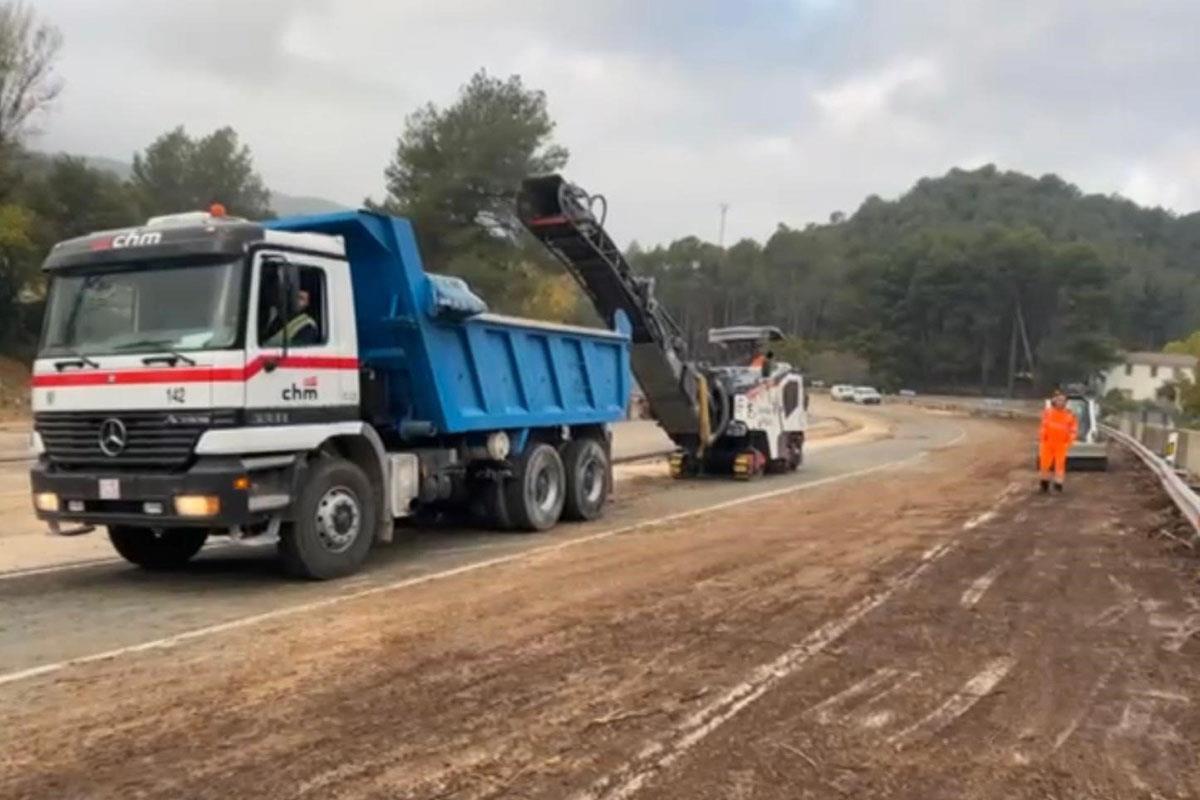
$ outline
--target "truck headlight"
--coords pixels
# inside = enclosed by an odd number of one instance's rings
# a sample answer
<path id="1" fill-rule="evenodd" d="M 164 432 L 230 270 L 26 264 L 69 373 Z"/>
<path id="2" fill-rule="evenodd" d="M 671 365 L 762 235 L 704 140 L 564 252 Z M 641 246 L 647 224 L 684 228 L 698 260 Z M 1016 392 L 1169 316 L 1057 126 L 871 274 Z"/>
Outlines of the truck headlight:
<path id="1" fill-rule="evenodd" d="M 58 494 L 51 492 L 34 493 L 34 505 L 37 510 L 43 512 L 57 512 L 60 506 Z"/>
<path id="2" fill-rule="evenodd" d="M 174 503 L 176 512 L 179 516 L 190 517 L 208 517 L 217 515 L 220 511 L 220 499 L 216 496 L 188 495 L 176 496 Z"/>

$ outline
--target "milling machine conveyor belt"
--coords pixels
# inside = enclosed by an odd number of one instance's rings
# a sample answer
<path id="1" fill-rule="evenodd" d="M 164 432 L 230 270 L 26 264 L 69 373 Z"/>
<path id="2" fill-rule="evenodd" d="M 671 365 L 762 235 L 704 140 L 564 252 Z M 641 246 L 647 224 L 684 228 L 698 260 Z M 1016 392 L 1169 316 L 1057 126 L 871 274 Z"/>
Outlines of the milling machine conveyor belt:
<path id="1" fill-rule="evenodd" d="M 624 311 L 631 323 L 631 366 L 653 414 L 669 435 L 682 447 L 694 447 L 700 430 L 698 403 L 696 399 L 697 372 L 689 360 L 679 326 L 653 297 L 653 281 L 636 276 L 621 252 L 603 228 L 606 206 L 603 197 L 591 196 L 556 174 L 524 180 L 518 198 L 518 213 L 524 226 L 566 266 L 606 322 L 610 322 L 617 311 Z M 601 207 L 599 218 L 594 209 Z"/>

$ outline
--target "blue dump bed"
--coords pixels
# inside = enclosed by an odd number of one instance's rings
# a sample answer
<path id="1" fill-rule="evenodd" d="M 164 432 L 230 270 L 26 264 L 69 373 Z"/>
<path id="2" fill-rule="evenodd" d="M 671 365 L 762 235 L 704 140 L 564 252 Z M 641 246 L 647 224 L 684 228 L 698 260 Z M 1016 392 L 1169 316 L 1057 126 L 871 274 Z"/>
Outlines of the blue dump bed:
<path id="1" fill-rule="evenodd" d="M 273 229 L 341 236 L 344 241 L 354 289 L 360 363 L 387 378 L 379 383 L 386 395 L 387 419 L 378 421 L 417 435 L 463 434 L 469 432 L 614 422 L 624 416 L 630 393 L 629 322 L 619 313 L 613 331 L 560 325 L 488 314 L 462 282 L 425 274 L 409 221 L 362 211 L 283 219 L 267 224 Z"/>

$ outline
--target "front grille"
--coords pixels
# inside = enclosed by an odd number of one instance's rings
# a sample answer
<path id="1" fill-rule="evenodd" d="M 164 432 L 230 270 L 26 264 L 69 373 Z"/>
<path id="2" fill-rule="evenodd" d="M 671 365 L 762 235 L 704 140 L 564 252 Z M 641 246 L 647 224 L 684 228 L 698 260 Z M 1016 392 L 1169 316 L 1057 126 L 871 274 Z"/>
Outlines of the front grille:
<path id="1" fill-rule="evenodd" d="M 230 410 L 191 410 L 168 412 L 161 411 L 71 412 L 40 413 L 35 415 L 34 426 L 42 438 L 48 458 L 56 464 L 67 467 L 80 466 L 149 466 L 170 468 L 185 466 L 190 460 L 197 441 L 203 432 L 213 427 L 229 427 L 237 423 L 237 412 Z M 108 420 L 117 420 L 125 429 L 125 445 L 114 455 L 107 454 L 101 446 L 101 429 Z"/>

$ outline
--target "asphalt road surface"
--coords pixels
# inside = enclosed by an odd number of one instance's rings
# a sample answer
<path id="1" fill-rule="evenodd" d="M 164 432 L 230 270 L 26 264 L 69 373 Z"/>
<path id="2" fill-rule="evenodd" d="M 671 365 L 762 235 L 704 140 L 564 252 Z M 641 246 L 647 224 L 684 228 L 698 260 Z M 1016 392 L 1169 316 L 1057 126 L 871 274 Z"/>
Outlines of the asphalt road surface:
<path id="1" fill-rule="evenodd" d="M 1176 552 L 1153 534 L 1174 523 L 1144 474 L 1118 457 L 1111 473 L 1073 476 L 1065 497 L 1034 495 L 1028 467 L 1029 425 L 886 407 L 872 414 L 881 424 L 817 446 L 801 474 L 744 484 L 719 480 L 674 482 L 653 473 L 626 475 L 608 520 L 534 536 L 428 529 L 376 554 L 364 576 L 328 585 L 286 582 L 263 553 L 214 551 L 177 575 L 149 575 L 111 563 L 0 580 L 0 797 L 563 798 L 1154 797 L 1199 797 L 1200 610 L 1195 557 Z"/>
<path id="2" fill-rule="evenodd" d="M 844 444 L 833 439 L 810 446 L 811 461 L 798 473 L 746 483 L 719 478 L 683 483 L 669 480 L 663 464 L 631 469 L 635 473 L 620 481 L 605 519 L 589 524 L 561 525 L 546 533 L 531 534 L 448 527 L 397 529 L 396 543 L 375 548 L 362 575 L 329 583 L 293 582 L 283 577 L 272 547 L 224 545 L 206 549 L 184 572 L 163 575 L 144 572 L 110 556 L 103 532 L 86 536 L 106 554 L 99 563 L 0 573 L 0 684 L 31 670 L 189 632 L 327 599 L 501 559 L 753 495 L 835 478 L 853 472 L 899 462 L 958 435 L 956 428 L 917 415 L 900 425 L 894 437 L 880 429 L 860 431 Z M 647 432 L 635 441 L 651 446 L 661 433 Z M 34 542 L 45 545 L 56 540 L 39 534 Z"/>

